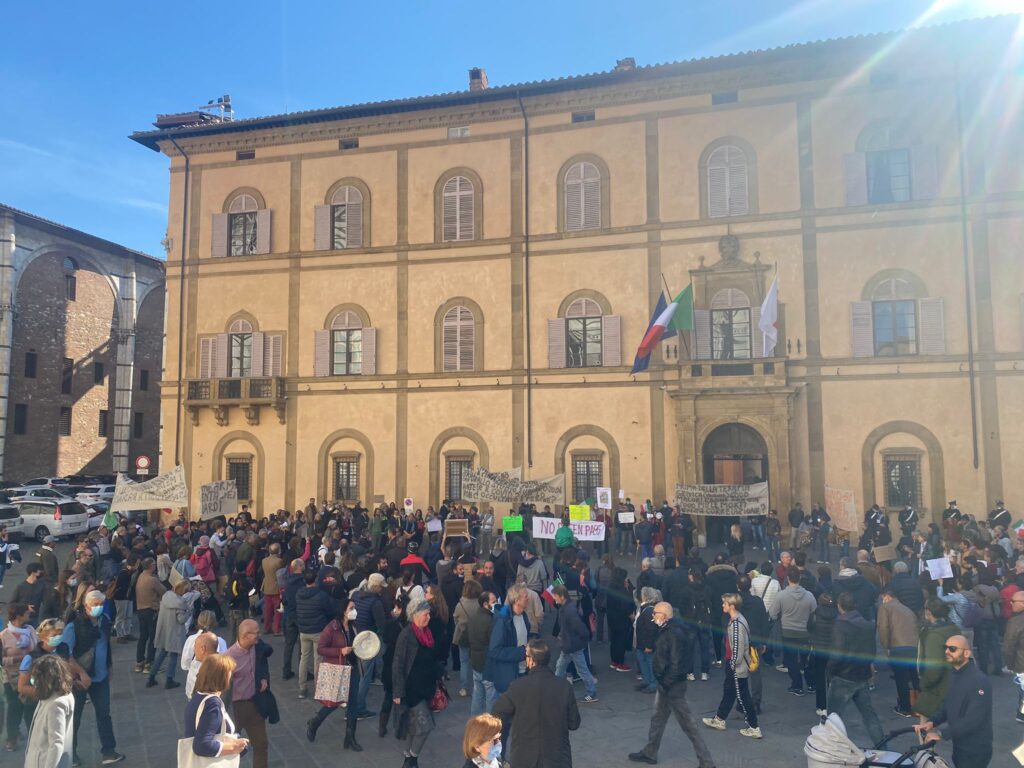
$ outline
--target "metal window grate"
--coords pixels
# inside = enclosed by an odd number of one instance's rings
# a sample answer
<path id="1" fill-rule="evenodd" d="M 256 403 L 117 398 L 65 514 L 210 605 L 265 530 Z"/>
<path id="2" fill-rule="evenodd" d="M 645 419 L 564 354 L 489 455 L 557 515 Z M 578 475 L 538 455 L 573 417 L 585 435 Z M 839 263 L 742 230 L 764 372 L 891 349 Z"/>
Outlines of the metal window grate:
<path id="1" fill-rule="evenodd" d="M 334 462 L 334 500 L 353 502 L 359 499 L 359 459 L 354 457 L 338 458 Z"/>
<path id="2" fill-rule="evenodd" d="M 251 459 L 245 458 L 233 458 L 227 460 L 227 478 L 235 481 L 237 492 L 237 496 L 239 500 L 247 500 L 251 499 L 251 488 L 252 464 Z"/>
<path id="3" fill-rule="evenodd" d="M 916 508 L 921 506 L 922 492 L 921 461 L 919 456 L 913 455 L 890 455 L 883 458 L 886 507 L 901 507 L 910 505 Z"/>
<path id="4" fill-rule="evenodd" d="M 108 437 L 108 430 L 109 410 L 99 410 L 98 433 L 98 437 Z"/>
<path id="5" fill-rule="evenodd" d="M 472 459 L 464 458 L 457 459 L 453 458 L 446 461 L 446 498 L 452 501 L 462 501 L 462 487 L 463 477 L 467 474 L 472 471 Z"/>
<path id="6" fill-rule="evenodd" d="M 71 436 L 72 412 L 72 408 L 68 407 L 61 407 L 58 426 L 58 434 L 61 436 Z"/>
<path id="7" fill-rule="evenodd" d="M 236 153 L 236 161 L 250 160 L 255 158 L 255 150 L 237 150 Z"/>
<path id="8" fill-rule="evenodd" d="M 602 461 L 600 457 L 578 457 L 573 460 L 573 499 L 579 503 L 589 500 L 596 500 L 596 488 L 601 485 L 602 473 Z"/>
<path id="9" fill-rule="evenodd" d="M 61 370 L 61 394 L 72 394 L 72 383 L 74 364 L 74 360 L 69 358 L 63 358 Z"/>

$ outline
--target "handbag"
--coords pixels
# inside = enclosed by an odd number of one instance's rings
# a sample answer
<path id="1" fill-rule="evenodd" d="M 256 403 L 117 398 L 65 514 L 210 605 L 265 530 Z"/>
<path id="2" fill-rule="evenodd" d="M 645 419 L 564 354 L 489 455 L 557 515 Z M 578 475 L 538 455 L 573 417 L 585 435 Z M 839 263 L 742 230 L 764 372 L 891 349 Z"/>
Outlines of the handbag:
<path id="1" fill-rule="evenodd" d="M 759 670 L 760 664 L 760 655 L 755 647 L 751 645 L 749 648 L 747 663 L 748 661 L 748 668 L 750 673 L 755 673 Z"/>
<path id="2" fill-rule="evenodd" d="M 240 764 L 240 754 L 224 755 L 218 757 L 205 757 L 197 755 L 193 750 L 194 737 L 178 739 L 177 752 L 177 768 L 237 768 Z M 227 718 L 225 714 L 222 718 L 220 734 L 216 737 L 218 741 L 223 741 L 227 738 L 236 738 L 234 734 L 227 733 Z M 197 711 L 196 718 L 196 730 L 207 700 L 215 694 L 209 694 L 202 701 Z"/>
<path id="3" fill-rule="evenodd" d="M 348 665 L 325 662 L 321 662 L 317 675 L 315 688 L 314 699 L 325 706 L 335 707 L 342 703 L 347 703 L 349 699 L 352 668 Z"/>
<path id="4" fill-rule="evenodd" d="M 429 703 L 429 707 L 432 712 L 440 712 L 447 708 L 450 702 L 450 698 L 443 681 L 438 680 L 435 692 Z"/>

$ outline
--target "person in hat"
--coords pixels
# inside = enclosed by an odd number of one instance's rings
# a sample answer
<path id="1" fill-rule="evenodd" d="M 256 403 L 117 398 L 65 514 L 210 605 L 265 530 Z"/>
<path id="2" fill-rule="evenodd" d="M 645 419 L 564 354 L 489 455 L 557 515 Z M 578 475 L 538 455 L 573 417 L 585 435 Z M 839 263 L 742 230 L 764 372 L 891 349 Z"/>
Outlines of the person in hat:
<path id="1" fill-rule="evenodd" d="M 357 690 L 360 677 L 360 664 L 353 662 L 357 610 L 353 601 L 349 601 L 342 616 L 333 618 L 320 633 L 316 652 L 323 659 L 319 669 L 324 670 L 323 663 L 348 666 L 351 670 L 350 687 L 345 701 L 351 700 L 351 691 Z M 319 700 L 321 707 L 315 716 L 307 722 L 306 736 L 310 742 L 314 742 L 318 729 L 323 722 L 338 706 L 341 701 Z M 358 718 L 358 708 L 354 705 L 346 707 L 346 729 L 343 747 L 360 753 L 363 749 L 356 740 L 355 735 Z"/>
<path id="2" fill-rule="evenodd" d="M 1012 522 L 1012 518 L 1010 512 L 1006 509 L 1003 500 L 998 500 L 994 508 L 989 514 L 988 518 L 989 528 L 993 529 L 999 525 L 1008 531 Z"/>
<path id="3" fill-rule="evenodd" d="M 46 535 L 43 540 L 43 544 L 35 554 L 43 568 L 43 575 L 46 581 L 51 585 L 55 585 L 58 581 L 60 568 L 54 550 L 58 540 L 53 535 Z"/>
<path id="4" fill-rule="evenodd" d="M 430 569 L 426 562 L 419 554 L 419 544 L 414 540 L 408 542 L 407 549 L 407 554 L 400 562 L 400 568 L 403 569 L 407 566 L 420 566 L 428 577 L 431 573 Z"/>

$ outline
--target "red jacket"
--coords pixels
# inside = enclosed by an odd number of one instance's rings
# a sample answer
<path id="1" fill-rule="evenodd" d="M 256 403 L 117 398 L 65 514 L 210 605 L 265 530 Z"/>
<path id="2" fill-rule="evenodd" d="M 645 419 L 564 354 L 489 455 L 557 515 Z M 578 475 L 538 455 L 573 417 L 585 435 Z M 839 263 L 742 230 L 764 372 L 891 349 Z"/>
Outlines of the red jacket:
<path id="1" fill-rule="evenodd" d="M 1007 619 L 1011 618 L 1013 614 L 1011 600 L 1014 594 L 1020 590 L 1015 581 L 1011 580 L 1000 592 L 1002 600 L 1002 605 L 1001 610 L 1003 619 Z"/>
<path id="2" fill-rule="evenodd" d="M 349 660 L 347 656 L 342 655 L 342 651 L 349 645 L 345 631 L 339 619 L 333 619 L 320 633 L 317 649 L 318 654 L 327 662 L 338 664 L 348 664 Z"/>
<path id="3" fill-rule="evenodd" d="M 196 549 L 190 559 L 192 564 L 195 568 L 197 573 L 203 581 L 208 583 L 217 581 L 216 566 L 213 554 L 209 547 Z"/>

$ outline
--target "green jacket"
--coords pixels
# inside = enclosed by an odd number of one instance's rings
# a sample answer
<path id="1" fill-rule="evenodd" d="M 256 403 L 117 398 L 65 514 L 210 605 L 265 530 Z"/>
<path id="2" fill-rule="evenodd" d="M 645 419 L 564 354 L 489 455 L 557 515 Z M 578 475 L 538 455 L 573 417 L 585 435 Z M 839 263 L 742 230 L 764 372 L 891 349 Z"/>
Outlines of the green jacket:
<path id="1" fill-rule="evenodd" d="M 914 710 L 918 713 L 930 717 L 942 707 L 949 684 L 951 668 L 945 659 L 944 647 L 950 637 L 959 634 L 960 630 L 952 623 L 947 620 L 942 620 L 936 623 L 926 625 L 920 632 L 918 655 L 918 668 L 920 683 L 920 693 Z"/>
<path id="2" fill-rule="evenodd" d="M 561 526 L 556 530 L 555 543 L 557 548 L 562 549 L 573 545 L 574 537 L 571 526 Z"/>

